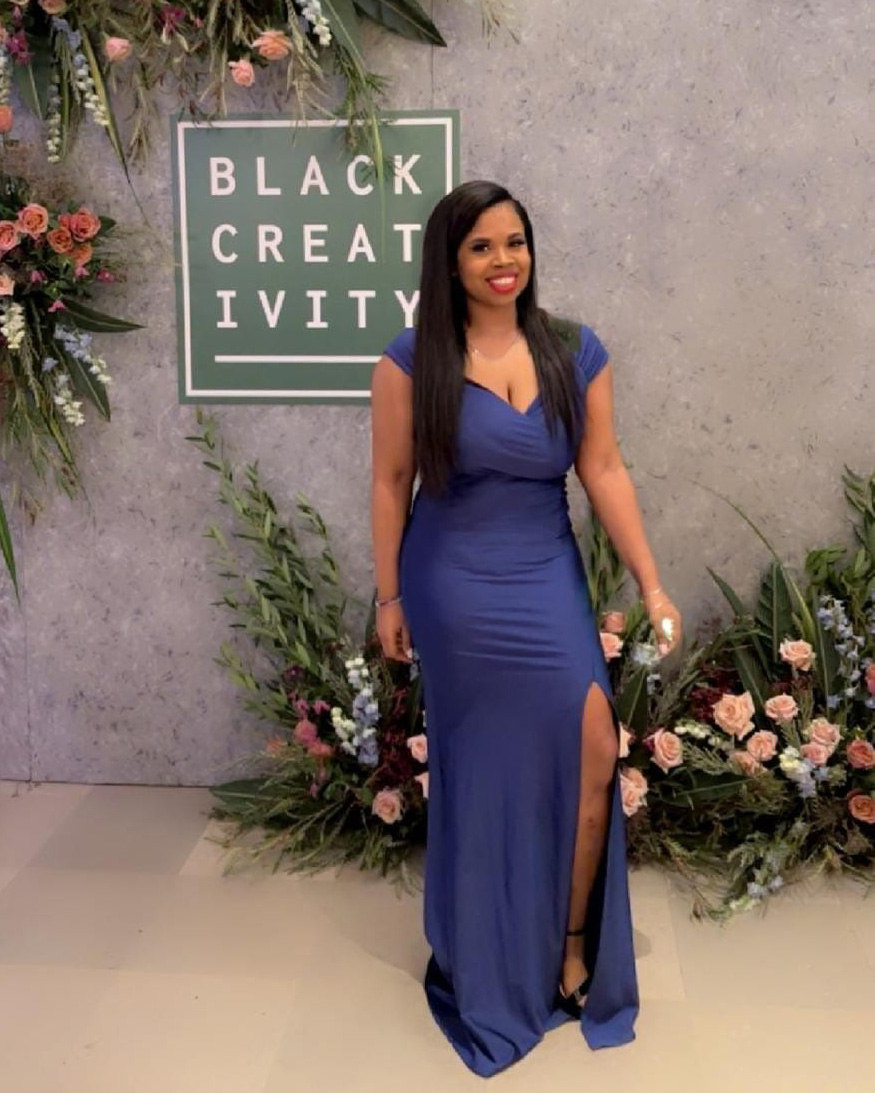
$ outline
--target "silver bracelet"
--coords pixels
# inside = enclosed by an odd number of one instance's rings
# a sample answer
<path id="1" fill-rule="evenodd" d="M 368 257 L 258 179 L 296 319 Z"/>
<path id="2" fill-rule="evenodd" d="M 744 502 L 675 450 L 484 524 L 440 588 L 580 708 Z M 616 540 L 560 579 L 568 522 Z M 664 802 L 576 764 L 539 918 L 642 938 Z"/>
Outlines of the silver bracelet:
<path id="1" fill-rule="evenodd" d="M 380 600 L 375 598 L 375 603 L 376 607 L 383 607 L 395 603 L 401 602 L 401 597 L 400 595 L 394 598 L 389 598 L 384 600 Z"/>

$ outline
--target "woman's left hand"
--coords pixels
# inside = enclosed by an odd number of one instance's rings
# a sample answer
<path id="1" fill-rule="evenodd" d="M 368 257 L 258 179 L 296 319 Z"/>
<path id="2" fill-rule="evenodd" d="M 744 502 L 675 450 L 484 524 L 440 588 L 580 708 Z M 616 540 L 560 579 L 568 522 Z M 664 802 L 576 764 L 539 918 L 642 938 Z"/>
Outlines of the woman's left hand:
<path id="1" fill-rule="evenodd" d="M 674 604 L 662 591 L 644 597 L 644 605 L 656 636 L 657 646 L 660 656 L 665 657 L 676 648 L 680 642 L 683 630 L 681 616 Z"/>

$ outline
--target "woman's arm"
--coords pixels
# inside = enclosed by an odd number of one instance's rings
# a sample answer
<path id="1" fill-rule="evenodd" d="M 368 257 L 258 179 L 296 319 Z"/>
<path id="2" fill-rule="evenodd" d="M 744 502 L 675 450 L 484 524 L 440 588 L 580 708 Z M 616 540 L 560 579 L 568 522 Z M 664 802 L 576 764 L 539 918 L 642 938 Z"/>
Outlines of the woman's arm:
<path id="1" fill-rule="evenodd" d="M 584 424 L 583 434 L 575 460 L 575 470 L 586 492 L 592 508 L 626 567 L 633 575 L 643 595 L 660 584 L 656 564 L 648 545 L 634 486 L 619 449 L 614 428 L 613 373 L 611 364 L 607 362 L 588 384 L 585 391 Z"/>
<path id="2" fill-rule="evenodd" d="M 401 538 L 409 511 L 415 472 L 412 418 L 412 378 L 387 356 L 383 354 L 374 367 L 371 386 L 372 430 L 372 535 L 376 590 L 379 599 L 393 598 L 399 595 L 398 563 Z"/>

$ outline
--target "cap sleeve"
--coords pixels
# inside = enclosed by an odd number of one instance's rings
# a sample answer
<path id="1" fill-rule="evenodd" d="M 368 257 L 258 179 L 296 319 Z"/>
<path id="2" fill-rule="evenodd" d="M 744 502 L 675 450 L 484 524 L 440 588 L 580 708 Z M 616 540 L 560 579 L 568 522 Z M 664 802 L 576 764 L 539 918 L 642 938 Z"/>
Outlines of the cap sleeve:
<path id="1" fill-rule="evenodd" d="M 384 354 L 389 357 L 405 371 L 408 375 L 412 374 L 413 369 L 415 334 L 415 328 L 404 328 L 390 341 L 384 350 Z"/>
<path id="2" fill-rule="evenodd" d="M 589 383 L 607 363 L 609 355 L 605 347 L 593 330 L 585 325 L 581 325 L 580 344 L 576 361 L 582 382 Z"/>

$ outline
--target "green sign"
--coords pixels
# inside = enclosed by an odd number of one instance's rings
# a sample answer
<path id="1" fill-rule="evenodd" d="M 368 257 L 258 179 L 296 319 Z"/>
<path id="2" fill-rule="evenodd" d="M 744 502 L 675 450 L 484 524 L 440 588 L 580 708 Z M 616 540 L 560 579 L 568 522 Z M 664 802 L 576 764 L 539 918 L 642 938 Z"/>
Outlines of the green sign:
<path id="1" fill-rule="evenodd" d="M 345 152 L 337 122 L 260 115 L 233 116 L 212 122 L 172 119 L 180 402 L 258 402 L 367 403 L 372 367 L 387 342 L 403 327 L 412 325 L 417 304 L 422 238 L 427 217 L 437 201 L 459 183 L 458 111 L 387 112 L 380 136 L 392 165 L 380 189 L 369 157 Z"/>

